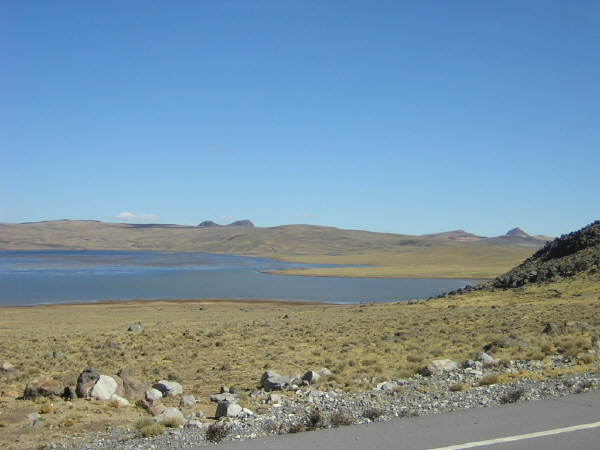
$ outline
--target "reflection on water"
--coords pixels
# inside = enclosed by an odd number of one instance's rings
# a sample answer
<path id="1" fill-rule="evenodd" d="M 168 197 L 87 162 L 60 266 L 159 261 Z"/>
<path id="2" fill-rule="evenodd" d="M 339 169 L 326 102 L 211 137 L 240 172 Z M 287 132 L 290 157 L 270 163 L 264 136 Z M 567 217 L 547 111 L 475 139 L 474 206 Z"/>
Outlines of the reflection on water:
<path id="1" fill-rule="evenodd" d="M 258 272 L 300 267 L 331 267 L 320 265 L 309 265 L 280 262 L 269 259 L 199 253 L 140 252 L 124 251 L 20 251 L 16 252 L 0 252 L 0 305 L 20 305 L 88 301 L 146 299 L 182 299 L 219 298 L 312 301 L 338 303 L 383 302 L 401 301 L 432 296 L 474 283 L 468 280 L 424 279 L 378 279 L 309 277 L 266 275 Z"/>

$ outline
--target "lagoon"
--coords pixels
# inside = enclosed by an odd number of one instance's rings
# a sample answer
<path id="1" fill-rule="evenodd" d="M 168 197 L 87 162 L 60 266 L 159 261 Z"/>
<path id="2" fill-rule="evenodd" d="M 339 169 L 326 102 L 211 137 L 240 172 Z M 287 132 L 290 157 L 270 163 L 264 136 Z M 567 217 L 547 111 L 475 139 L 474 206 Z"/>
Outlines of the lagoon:
<path id="1" fill-rule="evenodd" d="M 54 303 L 89 302 L 112 300 L 205 299 L 242 299 L 339 303 L 384 302 L 404 301 L 428 297 L 476 283 L 476 280 L 437 279 L 340 278 L 269 275 L 260 272 L 301 267 L 325 267 L 329 266 L 280 262 L 264 258 L 198 253 L 182 253 L 135 251 L 58 251 L 0 251 L 0 306 L 19 306 Z"/>

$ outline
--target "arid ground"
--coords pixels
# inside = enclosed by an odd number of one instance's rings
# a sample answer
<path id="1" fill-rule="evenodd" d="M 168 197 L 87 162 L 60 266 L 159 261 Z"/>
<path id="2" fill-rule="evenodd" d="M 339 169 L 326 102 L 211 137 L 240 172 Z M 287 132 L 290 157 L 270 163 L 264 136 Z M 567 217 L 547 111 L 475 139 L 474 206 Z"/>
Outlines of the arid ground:
<path id="1" fill-rule="evenodd" d="M 130 368 L 139 379 L 149 384 L 160 379 L 179 380 L 186 394 L 193 394 L 200 402 L 189 411 L 202 410 L 208 418 L 214 416 L 216 405 L 209 402 L 209 395 L 218 393 L 221 386 L 234 387 L 242 391 L 257 388 L 262 374 L 267 368 L 285 374 L 328 367 L 334 374 L 323 383 L 350 391 L 368 388 L 369 384 L 359 380 L 375 378 L 380 381 L 411 376 L 432 359 L 450 358 L 461 362 L 478 354 L 483 346 L 499 338 L 510 336 L 523 342 L 515 348 L 491 349 L 495 356 L 504 359 L 523 358 L 543 361 L 556 354 L 583 356 L 600 337 L 596 327 L 600 322 L 600 275 L 587 273 L 544 286 L 532 285 L 516 291 L 478 292 L 410 304 L 404 303 L 352 305 L 300 304 L 270 302 L 208 301 L 133 302 L 2 308 L 0 316 L 1 361 L 9 361 L 15 368 L 10 372 L 0 372 L 0 444 L 7 449 L 37 448 L 41 444 L 60 441 L 74 434 L 114 427 L 130 427 L 147 412 L 137 406 L 120 407 L 104 402 L 79 399 L 72 402 L 54 400 L 50 409 L 47 400 L 19 400 L 28 381 L 40 373 L 74 385 L 80 372 L 90 365 L 104 374 L 113 374 L 122 368 Z M 561 324 L 567 320 L 589 323 L 589 329 L 550 335 L 542 333 L 547 322 Z M 40 426 L 33 427 L 25 415 L 42 411 Z M 592 359 L 584 358 L 572 370 L 590 371 Z M 552 377 L 555 373 L 542 371 L 514 375 L 526 377 Z M 130 325 L 139 322 L 145 327 L 141 332 L 126 331 Z M 260 411 L 250 398 L 242 398 L 242 403 L 250 409 Z"/>

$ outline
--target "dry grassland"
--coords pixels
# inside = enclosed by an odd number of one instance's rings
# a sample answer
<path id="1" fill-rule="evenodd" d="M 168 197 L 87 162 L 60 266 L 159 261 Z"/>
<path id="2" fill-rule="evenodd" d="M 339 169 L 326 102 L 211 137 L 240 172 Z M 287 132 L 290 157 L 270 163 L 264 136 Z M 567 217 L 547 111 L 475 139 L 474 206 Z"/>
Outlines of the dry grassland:
<path id="1" fill-rule="evenodd" d="M 266 368 L 287 374 L 328 367 L 334 374 L 324 385 L 352 391 L 371 387 L 368 381 L 409 377 L 433 359 L 448 358 L 461 362 L 477 355 L 484 345 L 499 338 L 511 336 L 524 342 L 518 348 L 496 349 L 495 356 L 506 359 L 546 359 L 560 353 L 573 357 L 584 354 L 600 336 L 594 330 L 557 335 L 541 334 L 546 322 L 562 323 L 570 319 L 600 327 L 600 274 L 580 276 L 544 287 L 530 286 L 520 292 L 479 292 L 409 305 L 405 303 L 349 305 L 301 304 L 269 302 L 209 301 L 134 302 L 2 308 L 0 316 L 1 361 L 10 361 L 17 370 L 0 375 L 0 391 L 7 392 L 13 389 L 22 394 L 27 382 L 38 374 L 56 377 L 74 387 L 78 374 L 89 365 L 106 374 L 112 374 L 123 368 L 131 368 L 137 377 L 148 383 L 164 378 L 179 381 L 187 394 L 194 394 L 201 402 L 191 410 L 202 409 L 208 417 L 213 416 L 216 406 L 207 400 L 223 386 L 247 390 L 258 387 L 260 377 Z M 79 400 L 72 402 L 55 401 L 48 414 L 42 414 L 41 427 L 31 427 L 25 417 L 27 413 L 39 411 L 44 404 L 4 397 L 0 398 L 0 444 L 5 448 L 35 448 L 32 443 L 58 441 L 64 436 L 107 427 L 130 427 L 146 412 L 136 407 L 117 408 L 102 402 Z M 137 333 L 127 331 L 128 326 L 137 322 L 143 323 L 144 331 Z M 543 370 L 539 374 L 523 373 L 515 376 L 556 376 Z M 589 371 L 585 358 L 573 370 Z M 105 345 L 110 338 L 118 340 L 119 349 Z M 241 402 L 253 410 L 256 406 L 246 397 Z"/>

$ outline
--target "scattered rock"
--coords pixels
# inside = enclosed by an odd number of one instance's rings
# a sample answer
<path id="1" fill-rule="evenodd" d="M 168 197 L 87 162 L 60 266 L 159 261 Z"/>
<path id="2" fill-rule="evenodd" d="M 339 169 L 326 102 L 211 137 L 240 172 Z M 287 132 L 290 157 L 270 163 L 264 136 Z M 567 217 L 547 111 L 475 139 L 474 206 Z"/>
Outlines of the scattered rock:
<path id="1" fill-rule="evenodd" d="M 290 377 L 286 377 L 279 374 L 273 371 L 266 371 L 261 378 L 261 384 L 263 388 L 267 391 L 273 391 L 282 390 L 289 386 L 291 381 Z"/>
<path id="2" fill-rule="evenodd" d="M 482 352 L 476 357 L 476 361 L 480 362 L 485 365 L 494 365 L 499 363 L 500 359 L 495 358 L 488 354 L 489 353 Z"/>
<path id="3" fill-rule="evenodd" d="M 321 377 L 317 372 L 312 371 L 308 371 L 302 376 L 302 380 L 306 381 L 310 384 L 314 384 L 318 383 Z"/>
<path id="4" fill-rule="evenodd" d="M 185 395 L 184 397 L 183 395 L 180 401 L 180 407 L 188 406 L 192 406 L 196 404 L 197 402 L 196 398 L 192 395 Z"/>
<path id="5" fill-rule="evenodd" d="M 63 382 L 49 378 L 44 376 L 40 376 L 30 381 L 26 386 L 23 397 L 26 399 L 30 399 L 34 400 L 39 397 L 56 398 L 62 396 L 66 387 L 66 386 Z"/>
<path id="6" fill-rule="evenodd" d="M 232 402 L 236 400 L 238 396 L 234 394 L 228 393 L 222 393 L 218 394 L 215 394 L 210 397 L 210 400 L 217 403 L 225 401 L 230 401 Z"/>
<path id="7" fill-rule="evenodd" d="M 144 398 L 145 393 L 149 386 L 138 379 L 134 377 L 129 369 L 121 369 L 117 375 L 121 378 L 123 385 L 123 396 L 130 401 L 136 401 Z"/>
<path id="8" fill-rule="evenodd" d="M 322 368 L 317 371 L 317 373 L 322 377 L 328 377 L 332 375 L 332 372 L 327 368 Z"/>
<path id="9" fill-rule="evenodd" d="M 78 398 L 88 398 L 90 395 L 90 391 L 100 377 L 100 373 L 91 367 L 86 367 L 79 376 L 77 381 L 76 394 Z"/>
<path id="10" fill-rule="evenodd" d="M 112 337 L 106 340 L 103 346 L 103 347 L 112 349 L 116 350 L 120 350 L 121 348 L 121 346 L 119 342 L 116 338 Z"/>
<path id="11" fill-rule="evenodd" d="M 458 363 L 449 359 L 444 359 L 442 360 L 435 360 L 431 362 L 423 368 L 421 372 L 423 376 L 430 376 L 439 374 L 444 373 L 457 371 L 460 367 Z"/>
<path id="12" fill-rule="evenodd" d="M 180 383 L 173 381 L 164 380 L 160 380 L 151 387 L 161 392 L 163 397 L 169 397 L 178 395 L 183 393 L 183 389 Z"/>
<path id="13" fill-rule="evenodd" d="M 154 420 L 158 423 L 171 423 L 169 424 L 177 423 L 181 423 L 182 426 L 185 422 L 185 420 L 183 415 L 179 409 L 175 407 L 166 407 L 161 413 L 156 416 Z"/>
<path id="14" fill-rule="evenodd" d="M 379 385 L 378 386 L 379 389 L 383 391 L 393 391 L 397 389 L 398 389 L 399 385 L 397 383 L 393 382 L 386 382 Z"/>
<path id="15" fill-rule="evenodd" d="M 215 414 L 215 418 L 218 419 L 222 417 L 238 417 L 242 412 L 243 409 L 238 403 L 225 401 L 218 404 L 217 409 Z"/>
<path id="16" fill-rule="evenodd" d="M 159 403 L 163 397 L 163 396 L 162 392 L 157 389 L 153 388 L 149 388 L 145 393 L 145 399 L 149 404 L 150 406 L 154 406 Z"/>
<path id="17" fill-rule="evenodd" d="M 126 399 L 117 395 L 118 394 L 112 394 L 110 398 L 108 399 L 112 402 L 116 402 L 120 407 L 124 407 L 129 406 L 130 402 Z"/>
<path id="18" fill-rule="evenodd" d="M 140 332 L 144 330 L 144 329 L 141 323 L 137 322 L 139 323 L 137 323 L 130 325 L 127 331 L 134 332 Z"/>
<path id="19" fill-rule="evenodd" d="M 501 338 L 494 341 L 490 343 L 483 347 L 484 352 L 488 352 L 494 348 L 530 348 L 531 346 L 530 344 L 524 341 L 509 337 L 505 338 Z"/>
<path id="20" fill-rule="evenodd" d="M 14 365 L 11 363 L 7 361 L 4 361 L 0 363 L 0 371 L 7 373 L 10 372 L 14 371 Z"/>
<path id="21" fill-rule="evenodd" d="M 96 382 L 90 391 L 90 397 L 99 400 L 109 400 L 112 395 L 116 394 L 118 386 L 117 382 L 114 378 L 104 375 L 100 375 L 99 379 Z"/>

